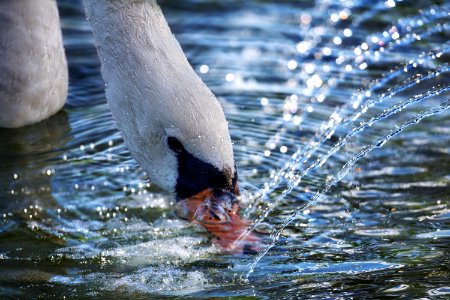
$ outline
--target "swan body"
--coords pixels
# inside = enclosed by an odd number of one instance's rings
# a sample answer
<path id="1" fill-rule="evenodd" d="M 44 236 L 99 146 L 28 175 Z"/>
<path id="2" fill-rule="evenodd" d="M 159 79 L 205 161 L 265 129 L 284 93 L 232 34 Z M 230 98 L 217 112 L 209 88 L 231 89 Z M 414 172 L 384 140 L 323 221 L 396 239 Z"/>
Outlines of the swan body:
<path id="1" fill-rule="evenodd" d="M 55 0 L 0 0 L 0 127 L 13 128 L 36 123 L 54 114 L 62 108 L 67 97 L 68 81 L 68 72 L 59 20 L 58 8 Z"/>
<path id="2" fill-rule="evenodd" d="M 132 155 L 147 173 L 151 180 L 159 186 L 182 197 L 191 196 L 206 188 L 223 188 L 230 191 L 237 188 L 236 183 L 237 177 L 234 162 L 232 146 L 227 124 L 222 108 L 215 97 L 190 66 L 179 44 L 171 32 L 159 6 L 152 0 L 84 0 L 86 15 L 91 24 L 101 64 L 102 74 L 106 87 L 106 95 L 114 118 Z"/>

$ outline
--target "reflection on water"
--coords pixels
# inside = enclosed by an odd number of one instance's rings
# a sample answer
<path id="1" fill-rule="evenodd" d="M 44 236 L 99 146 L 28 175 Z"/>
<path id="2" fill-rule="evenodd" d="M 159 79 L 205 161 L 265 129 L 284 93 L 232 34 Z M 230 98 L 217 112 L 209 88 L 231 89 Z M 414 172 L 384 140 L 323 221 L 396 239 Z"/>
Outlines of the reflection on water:
<path id="1" fill-rule="evenodd" d="M 130 156 L 115 127 L 105 101 L 93 39 L 78 1 L 59 1 L 71 78 L 69 99 L 64 112 L 34 126 L 0 132 L 0 294 L 15 297 L 169 297 L 190 295 L 196 297 L 256 296 L 261 297 L 370 297 L 374 295 L 416 297 L 448 297 L 450 214 L 448 207 L 450 126 L 449 109 L 449 6 L 443 2 L 390 0 L 367 3 L 363 1 L 254 1 L 241 2 L 229 1 L 161 1 L 165 14 L 195 70 L 218 96 L 227 114 L 239 170 L 246 217 L 252 220 L 257 231 L 266 233 L 266 248 L 258 255 L 223 255 L 213 246 L 204 230 L 176 218 L 171 197 L 151 184 Z"/>
<path id="2" fill-rule="evenodd" d="M 72 138 L 70 134 L 71 130 L 66 111 L 62 111 L 54 116 L 33 126 L 28 126 L 15 129 L 0 129 L 0 139 L 2 143 L 0 150 L 0 176 L 3 180 L 0 183 L 0 187 L 2 195 L 9 194 L 8 201 L 0 201 L 0 210 L 3 212 L 8 212 L 25 208 L 32 204 L 40 204 L 46 203 L 53 198 L 51 186 L 51 177 L 55 171 L 51 161 L 57 159 L 57 157 L 63 153 L 66 145 Z"/>

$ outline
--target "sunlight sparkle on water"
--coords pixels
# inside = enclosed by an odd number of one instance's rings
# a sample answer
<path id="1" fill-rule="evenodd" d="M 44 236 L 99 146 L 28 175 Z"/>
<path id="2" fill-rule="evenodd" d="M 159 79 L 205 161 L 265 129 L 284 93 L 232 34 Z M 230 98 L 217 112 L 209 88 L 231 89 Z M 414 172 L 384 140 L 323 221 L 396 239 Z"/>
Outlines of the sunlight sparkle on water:
<path id="1" fill-rule="evenodd" d="M 233 82 L 235 79 L 235 75 L 232 73 L 228 73 L 227 75 L 226 73 L 225 80 L 228 82 Z"/>
<path id="2" fill-rule="evenodd" d="M 297 51 L 302 54 L 306 53 L 310 50 L 312 46 L 312 42 L 310 41 L 302 41 L 298 43 L 296 47 Z"/>
<path id="3" fill-rule="evenodd" d="M 342 43 L 342 38 L 338 36 L 337 36 L 333 38 L 333 42 L 337 45 L 341 45 Z"/>
<path id="4" fill-rule="evenodd" d="M 385 6 L 388 8 L 392 8 L 396 6 L 396 4 L 394 0 L 389 0 L 385 1 Z"/>
<path id="5" fill-rule="evenodd" d="M 319 75 L 318 74 L 314 74 L 311 78 L 308 79 L 306 83 L 309 88 L 318 88 L 322 86 L 323 82 Z"/>
<path id="6" fill-rule="evenodd" d="M 298 65 L 296 61 L 294 60 L 290 60 L 287 65 L 290 70 L 292 70 L 296 69 Z"/>
<path id="7" fill-rule="evenodd" d="M 306 73 L 309 74 L 309 75 L 314 73 L 316 69 L 316 68 L 315 64 L 311 63 L 305 63 L 303 67 Z"/>
<path id="8" fill-rule="evenodd" d="M 306 13 L 302 13 L 300 17 L 300 23 L 303 25 L 309 25 L 311 23 L 312 19 L 311 15 L 310 15 Z"/>
<path id="9" fill-rule="evenodd" d="M 177 219 L 173 212 L 174 199 L 148 183 L 148 178 L 132 159 L 115 127 L 105 101 L 94 51 L 82 55 L 80 45 L 93 50 L 91 33 L 84 29 L 75 33 L 87 36 L 84 42 L 69 36 L 67 46 L 72 71 L 75 76 L 69 96 L 68 144 L 62 144 L 58 135 L 49 140 L 55 150 L 18 158 L 16 166 L 6 173 L 5 203 L 19 203 L 22 199 L 42 202 L 42 211 L 34 204 L 26 203 L 14 210 L 1 211 L 5 245 L 14 250 L 0 250 L 0 260 L 7 263 L 0 270 L 7 279 L 9 268 L 18 270 L 26 264 L 45 274 L 42 284 L 33 273 L 23 272 L 23 294 L 52 287 L 50 292 L 72 292 L 72 298 L 83 298 L 85 291 L 128 297 L 182 297 L 186 291 L 200 297 L 283 297 L 287 287 L 295 292 L 284 298 L 314 297 L 326 298 L 332 286 L 343 287 L 333 292 L 336 298 L 382 293 L 388 297 L 418 291 L 422 295 L 444 295 L 449 293 L 442 283 L 445 266 L 438 264 L 450 232 L 441 227 L 448 219 L 444 187 L 448 176 L 438 169 L 445 153 L 446 111 L 430 118 L 389 144 L 391 136 L 378 141 L 408 117 L 422 117 L 421 112 L 444 101 L 449 93 L 445 85 L 449 73 L 440 58 L 449 54 L 442 37 L 447 35 L 448 5 L 438 4 L 424 8 L 411 3 L 404 18 L 401 2 L 383 0 L 378 3 L 331 1 L 310 2 L 305 8 L 288 3 L 258 4 L 258 14 L 252 11 L 253 3 L 216 15 L 209 12 L 216 4 L 192 12 L 197 18 L 181 18 L 178 9 L 168 10 L 175 33 L 195 69 L 218 96 L 228 120 L 239 177 L 244 215 L 266 234 L 272 249 L 260 257 L 219 253 L 201 228 Z M 415 266 L 413 275 L 406 267 L 398 278 L 399 261 Z M 369 273 L 368 280 L 361 284 L 354 281 L 354 274 Z M 79 80 L 91 68 L 96 80 Z M 394 105 L 406 102 L 410 96 L 411 107 L 402 106 L 394 113 Z M 211 26 L 198 32 L 203 16 Z M 419 266 L 431 264 L 437 268 L 431 273 Z M 248 272 L 250 278 L 239 285 L 234 284 Z M 424 146 L 434 154 L 422 159 Z M 183 17 L 189 13 L 190 4 L 183 8 Z M 417 100 L 431 92 L 434 98 Z M 420 165 L 421 173 L 410 171 Z M 36 190 L 27 190 L 36 181 Z M 80 71 L 74 61 L 82 61 Z"/>
<path id="10" fill-rule="evenodd" d="M 260 101 L 261 105 L 264 106 L 268 105 L 269 103 L 269 99 L 265 97 L 262 97 Z"/>
<path id="11" fill-rule="evenodd" d="M 201 65 L 199 69 L 200 73 L 205 74 L 209 72 L 209 66 L 207 65 Z"/>
<path id="12" fill-rule="evenodd" d="M 328 47 L 324 47 L 322 50 L 322 53 L 326 56 L 330 56 L 332 53 L 332 49 Z"/>
<path id="13" fill-rule="evenodd" d="M 345 37 L 351 37 L 352 35 L 352 30 L 348 28 L 344 30 L 343 33 Z"/>

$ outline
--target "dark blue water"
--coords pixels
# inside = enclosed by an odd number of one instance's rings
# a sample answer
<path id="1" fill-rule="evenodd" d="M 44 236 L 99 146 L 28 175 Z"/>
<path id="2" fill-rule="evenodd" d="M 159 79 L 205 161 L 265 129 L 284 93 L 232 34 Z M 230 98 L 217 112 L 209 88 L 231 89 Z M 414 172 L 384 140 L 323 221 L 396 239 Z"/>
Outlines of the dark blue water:
<path id="1" fill-rule="evenodd" d="M 0 131 L 0 295 L 4 298 L 170 298 L 174 297 L 311 298 L 375 298 L 392 297 L 442 299 L 449 297 L 450 182 L 449 53 L 449 5 L 442 1 L 206 1 L 160 1 L 170 25 L 194 68 L 221 101 L 229 123 L 245 206 L 244 216 L 254 221 L 254 229 L 264 234 L 266 247 L 259 255 L 225 255 L 213 246 L 205 230 L 175 218 L 171 196 L 153 185 L 131 157 L 114 125 L 106 103 L 93 38 L 79 1 L 59 1 L 65 44 L 70 70 L 70 94 L 64 111 L 44 122 L 20 129 Z"/>

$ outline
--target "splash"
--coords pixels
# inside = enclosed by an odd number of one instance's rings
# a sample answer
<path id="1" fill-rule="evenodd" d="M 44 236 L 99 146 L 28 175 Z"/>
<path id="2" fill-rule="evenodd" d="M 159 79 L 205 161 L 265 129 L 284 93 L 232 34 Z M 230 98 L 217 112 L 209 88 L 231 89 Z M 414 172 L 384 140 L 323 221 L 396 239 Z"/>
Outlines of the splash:
<path id="1" fill-rule="evenodd" d="M 422 112 L 402 123 L 397 125 L 384 136 L 378 139 L 355 155 L 345 163 L 341 170 L 328 181 L 323 189 L 317 192 L 307 205 L 297 211 L 287 218 L 287 220 L 275 231 L 271 235 L 272 242 L 261 252 L 249 266 L 249 270 L 245 277 L 247 279 L 250 277 L 259 261 L 266 255 L 271 248 L 275 245 L 284 229 L 300 215 L 306 207 L 313 205 L 318 202 L 321 197 L 334 185 L 344 178 L 344 177 L 356 163 L 358 161 L 371 151 L 376 148 L 382 147 L 389 140 L 410 126 L 415 125 L 425 118 L 441 113 L 450 107 L 450 100 L 443 102 L 438 106 Z"/>

